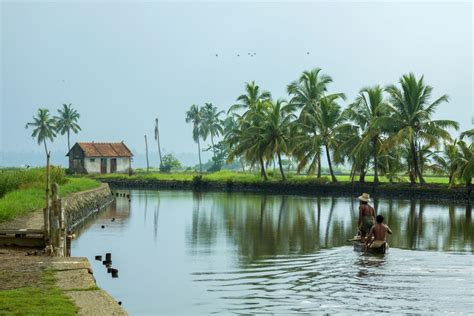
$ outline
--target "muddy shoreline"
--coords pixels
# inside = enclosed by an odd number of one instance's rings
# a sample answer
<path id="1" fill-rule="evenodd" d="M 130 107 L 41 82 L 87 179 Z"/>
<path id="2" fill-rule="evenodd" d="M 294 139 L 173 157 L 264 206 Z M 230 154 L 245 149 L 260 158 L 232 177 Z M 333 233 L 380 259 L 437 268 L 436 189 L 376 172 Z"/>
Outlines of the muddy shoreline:
<path id="1" fill-rule="evenodd" d="M 307 182 L 303 183 L 293 182 L 259 182 L 255 183 L 231 181 L 207 181 L 196 177 L 192 180 L 188 181 L 144 179 L 118 179 L 104 178 L 99 180 L 103 182 L 108 183 L 111 189 L 137 189 L 160 190 L 189 190 L 207 192 L 243 192 L 313 196 L 357 196 L 364 192 L 366 192 L 375 197 L 390 198 L 415 199 L 460 203 L 468 204 L 474 202 L 474 198 L 471 192 L 472 188 L 458 187 L 450 189 L 443 185 L 430 184 L 424 186 L 405 184 L 384 184 L 376 186 L 365 183 L 327 183 Z"/>

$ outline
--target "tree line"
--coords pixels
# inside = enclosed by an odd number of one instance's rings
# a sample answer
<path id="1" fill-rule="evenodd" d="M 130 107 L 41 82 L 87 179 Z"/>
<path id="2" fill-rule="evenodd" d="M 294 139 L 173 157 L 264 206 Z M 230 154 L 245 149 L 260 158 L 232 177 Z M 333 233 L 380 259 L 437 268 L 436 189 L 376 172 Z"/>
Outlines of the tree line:
<path id="1" fill-rule="evenodd" d="M 258 166 L 262 178 L 268 179 L 267 169 L 271 162 L 277 162 L 283 181 L 287 178 L 282 164 L 283 156 L 295 160 L 297 173 L 315 174 L 320 179 L 322 156 L 326 157 L 332 182 L 338 182 L 333 169 L 338 165 L 349 165 L 351 180 L 358 174 L 360 182 L 365 182 L 365 176 L 370 170 L 374 176 L 374 184 L 378 184 L 382 175 L 392 182 L 408 176 L 410 182 L 424 184 L 427 172 L 449 177 L 450 187 L 457 181 L 470 186 L 474 170 L 473 145 L 474 129 L 462 132 L 456 140 L 448 130 L 459 130 L 459 123 L 450 119 L 434 120 L 433 115 L 438 107 L 449 100 L 447 94 L 432 99 L 433 88 L 426 83 L 423 76 L 418 78 L 412 73 L 402 75 L 397 85 L 393 84 L 383 87 L 379 85 L 362 88 L 354 101 L 343 107 L 341 103 L 347 100 L 344 93 L 328 93 L 328 86 L 334 81 L 318 67 L 302 74 L 287 86 L 288 99 L 273 99 L 270 92 L 263 90 L 254 82 L 245 84 L 245 91 L 228 110 L 225 119 L 220 119 L 225 113 L 210 103 L 206 103 L 203 107 L 193 104 L 186 113 L 186 123 L 193 123 L 193 138 L 198 146 L 200 172 L 202 172 L 201 153 L 201 141 L 210 138 L 214 164 L 223 158 L 228 162 L 238 161 L 244 166 Z M 221 141 L 215 141 L 221 135 Z"/>

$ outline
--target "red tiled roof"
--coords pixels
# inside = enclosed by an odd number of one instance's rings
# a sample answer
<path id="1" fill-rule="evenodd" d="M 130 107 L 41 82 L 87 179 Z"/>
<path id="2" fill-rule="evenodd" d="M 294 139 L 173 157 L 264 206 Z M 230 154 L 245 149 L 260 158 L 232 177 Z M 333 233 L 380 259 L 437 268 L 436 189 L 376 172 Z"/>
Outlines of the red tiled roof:
<path id="1" fill-rule="evenodd" d="M 94 142 L 90 143 L 80 142 L 82 143 L 77 143 L 84 152 L 86 157 L 129 157 L 133 156 L 133 155 L 126 145 L 122 142 L 118 143 L 96 143 Z"/>

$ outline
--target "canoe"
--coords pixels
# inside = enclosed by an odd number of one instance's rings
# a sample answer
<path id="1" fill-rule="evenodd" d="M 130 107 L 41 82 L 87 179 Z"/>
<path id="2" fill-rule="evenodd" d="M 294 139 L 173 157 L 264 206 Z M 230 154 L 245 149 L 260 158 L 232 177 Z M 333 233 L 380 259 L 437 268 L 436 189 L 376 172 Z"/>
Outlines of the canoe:
<path id="1" fill-rule="evenodd" d="M 367 253 L 374 254 L 385 254 L 387 250 L 388 246 L 388 243 L 386 242 L 381 245 L 382 246 L 376 247 L 371 247 L 367 249 Z M 353 241 L 353 242 L 354 251 L 365 252 L 366 250 L 366 244 L 360 241 Z"/>

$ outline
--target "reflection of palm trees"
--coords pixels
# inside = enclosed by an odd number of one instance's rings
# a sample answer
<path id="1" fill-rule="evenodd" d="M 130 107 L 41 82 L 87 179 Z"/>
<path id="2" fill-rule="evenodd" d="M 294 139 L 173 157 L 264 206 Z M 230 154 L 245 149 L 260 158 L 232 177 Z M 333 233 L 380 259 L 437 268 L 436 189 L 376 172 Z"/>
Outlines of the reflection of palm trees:
<path id="1" fill-rule="evenodd" d="M 154 218 L 154 241 L 156 242 L 157 237 L 158 221 L 159 216 L 160 202 L 159 191 L 157 194 L 157 200 L 158 198 L 156 209 L 155 207 Z"/>
<path id="2" fill-rule="evenodd" d="M 329 231 L 330 226 L 333 213 L 335 204 L 335 200 L 333 196 L 331 199 L 331 205 L 328 219 L 326 228 L 325 241 L 325 245 L 326 249 L 328 247 L 328 243 Z"/>

